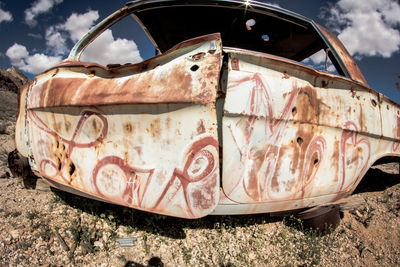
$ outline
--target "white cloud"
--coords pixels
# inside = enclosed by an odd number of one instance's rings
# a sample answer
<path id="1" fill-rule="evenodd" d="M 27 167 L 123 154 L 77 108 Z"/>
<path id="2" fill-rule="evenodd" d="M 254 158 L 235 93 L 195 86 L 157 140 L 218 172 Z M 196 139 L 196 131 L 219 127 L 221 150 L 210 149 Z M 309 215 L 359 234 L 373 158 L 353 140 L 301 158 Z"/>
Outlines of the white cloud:
<path id="1" fill-rule="evenodd" d="M 60 32 L 56 31 L 55 27 L 51 26 L 46 31 L 46 43 L 51 52 L 55 55 L 61 55 L 65 54 L 68 50 L 66 45 L 66 41 L 65 39 Z"/>
<path id="2" fill-rule="evenodd" d="M 46 30 L 45 36 L 47 48 L 45 49 L 46 54 L 40 53 L 36 53 L 31 56 L 24 45 L 15 44 L 8 49 L 6 54 L 9 58 L 12 64 L 27 72 L 36 74 L 58 63 L 62 58 L 66 56 L 69 49 L 67 46 L 70 41 L 75 42 L 85 35 L 99 18 L 98 11 L 90 10 L 83 14 L 78 14 L 74 13 L 62 24 L 55 25 L 50 27 Z M 82 57 L 82 61 L 88 61 L 106 65 L 110 63 L 117 63 L 121 64 L 128 63 L 136 63 L 143 60 L 135 42 L 124 38 L 114 38 L 112 30 L 108 29 L 84 50 Z"/>
<path id="3" fill-rule="evenodd" d="M 10 22 L 14 19 L 13 18 L 11 13 L 0 8 L 0 23 L 3 22 Z"/>
<path id="4" fill-rule="evenodd" d="M 336 73 L 336 69 L 329 58 L 326 57 L 326 52 L 322 49 L 316 53 L 305 59 L 301 62 L 312 67 L 318 70 L 327 71 L 331 73 Z"/>
<path id="5" fill-rule="evenodd" d="M 36 17 L 41 14 L 46 13 L 50 11 L 52 7 L 63 2 L 63 0 L 39 0 L 35 2 L 34 2 L 30 8 L 25 10 L 25 22 L 30 26 L 34 26 L 37 24 Z"/>
<path id="6" fill-rule="evenodd" d="M 315 64 L 319 64 L 325 62 L 326 58 L 326 54 L 324 50 L 321 50 L 309 57 L 309 59 Z"/>
<path id="7" fill-rule="evenodd" d="M 41 72 L 55 65 L 61 61 L 62 57 L 57 57 L 49 56 L 39 53 L 33 54 L 35 55 L 30 55 L 25 46 L 15 43 L 9 48 L 6 53 L 10 60 L 12 65 L 17 67 L 24 71 L 29 73 L 36 74 Z"/>
<path id="8" fill-rule="evenodd" d="M 140 55 L 138 48 L 134 41 L 130 40 L 117 38 L 117 39 L 114 38 L 111 30 L 107 30 L 93 42 L 88 47 L 84 52 L 81 59 L 84 61 L 95 62 L 100 64 L 105 65 L 112 63 L 118 63 L 120 64 L 141 62 L 143 60 Z"/>
<path id="9" fill-rule="evenodd" d="M 397 27 L 400 26 L 400 6 L 398 2 L 394 0 L 340 0 L 335 5 L 331 6 L 324 11 L 323 15 L 327 16 L 328 26 L 337 32 L 340 40 L 344 43 L 350 54 L 357 57 L 370 56 L 376 56 L 389 57 L 394 53 L 398 51 L 400 46 L 400 33 Z"/>
<path id="10" fill-rule="evenodd" d="M 38 33 L 28 33 L 27 35 L 33 38 L 38 39 L 42 39 L 42 35 Z"/>
<path id="11" fill-rule="evenodd" d="M 143 60 L 140 55 L 140 53 L 135 42 L 134 41 L 121 38 L 115 38 L 111 30 L 108 29 L 104 32 L 92 43 L 84 51 L 82 55 L 82 61 L 95 62 L 104 65 L 112 63 L 118 63 L 122 64 L 127 63 L 136 63 Z M 72 14 L 63 25 L 57 27 L 64 30 L 69 33 L 69 38 L 74 42 L 75 42 L 82 38 L 90 29 L 98 19 L 99 15 L 97 11 L 89 11 L 83 14 Z"/>
<path id="12" fill-rule="evenodd" d="M 12 65 L 19 67 L 23 66 L 24 64 L 23 59 L 29 56 L 29 54 L 25 46 L 20 45 L 16 43 L 14 43 L 14 45 L 7 49 L 6 55 L 10 58 Z"/>
<path id="13" fill-rule="evenodd" d="M 30 73 L 32 73 L 36 74 L 41 72 L 54 66 L 59 63 L 62 59 L 62 57 L 57 57 L 49 56 L 39 53 L 35 54 L 26 58 L 25 57 L 26 65 L 21 68 L 21 69 Z"/>
<path id="14" fill-rule="evenodd" d="M 95 21 L 98 20 L 99 16 L 98 11 L 94 11 L 90 10 L 89 11 L 83 14 L 78 14 L 74 13 L 69 17 L 65 23 L 65 24 L 60 27 L 69 32 L 71 40 L 75 42 L 82 38 L 89 30 L 94 24 Z"/>

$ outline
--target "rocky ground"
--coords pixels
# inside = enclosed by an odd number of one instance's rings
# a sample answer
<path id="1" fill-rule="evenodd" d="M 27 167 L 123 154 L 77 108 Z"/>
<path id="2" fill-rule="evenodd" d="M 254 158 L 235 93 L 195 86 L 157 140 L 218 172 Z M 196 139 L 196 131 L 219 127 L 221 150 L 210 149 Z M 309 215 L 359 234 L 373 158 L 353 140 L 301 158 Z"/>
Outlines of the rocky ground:
<path id="1" fill-rule="evenodd" d="M 354 194 L 365 200 L 365 204 L 353 210 L 344 212 L 339 227 L 330 234 L 323 236 L 314 231 L 305 230 L 302 223 L 293 217 L 272 217 L 265 214 L 241 216 L 210 216 L 196 220 L 187 220 L 151 214 L 83 198 L 46 187 L 38 181 L 36 189 L 24 189 L 20 180 L 11 176 L 6 164 L 7 153 L 14 149 L 14 124 L 17 107 L 16 93 L 0 89 L 0 178 L 0 266 L 77 265 L 104 266 L 231 266 L 400 266 L 400 181 L 398 164 L 379 165 L 370 170 Z M 122 247 L 115 239 L 132 237 L 136 239 L 131 247 Z"/>

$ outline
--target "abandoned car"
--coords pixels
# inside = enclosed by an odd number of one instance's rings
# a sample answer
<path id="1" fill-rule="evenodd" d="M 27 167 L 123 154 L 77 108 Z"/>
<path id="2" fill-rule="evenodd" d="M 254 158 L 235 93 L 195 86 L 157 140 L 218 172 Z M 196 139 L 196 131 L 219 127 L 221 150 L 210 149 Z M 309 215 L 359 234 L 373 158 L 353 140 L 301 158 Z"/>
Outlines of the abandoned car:
<path id="1" fill-rule="evenodd" d="M 241 214 L 268 213 L 316 207 L 339 200 L 351 194 L 367 171 L 376 161 L 400 156 L 400 108 L 398 104 L 370 88 L 356 64 L 337 37 L 310 19 L 275 6 L 253 1 L 232 0 L 212 1 L 139 0 L 130 2 L 98 24 L 73 47 L 68 58 L 52 68 L 36 76 L 32 82 L 20 90 L 16 135 L 17 154 L 10 163 L 17 161 L 24 166 L 10 166 L 21 175 L 26 175 L 27 163 L 34 174 L 46 180 L 53 187 L 91 198 L 160 214 L 186 218 L 197 218 L 212 214 Z M 81 54 L 100 34 L 125 17 L 136 20 L 154 44 L 156 55 L 140 63 L 103 65 L 80 61 Z M 322 70 L 311 65 L 310 57 L 321 52 L 326 61 Z"/>

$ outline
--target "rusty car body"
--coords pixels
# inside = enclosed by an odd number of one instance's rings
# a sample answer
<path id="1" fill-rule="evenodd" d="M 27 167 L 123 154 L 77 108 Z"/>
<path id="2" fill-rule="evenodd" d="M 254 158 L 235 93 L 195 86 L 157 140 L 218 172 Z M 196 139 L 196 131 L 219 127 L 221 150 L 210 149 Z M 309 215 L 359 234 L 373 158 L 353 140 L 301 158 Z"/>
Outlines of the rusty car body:
<path id="1" fill-rule="evenodd" d="M 19 111 L 16 128 L 16 146 L 21 157 L 27 158 L 32 171 L 55 187 L 91 198 L 165 215 L 188 218 L 197 218 L 212 214 L 248 214 L 301 209 L 336 201 L 351 194 L 369 168 L 379 159 L 400 156 L 400 105 L 370 88 L 356 64 L 339 40 L 325 28 L 298 14 L 260 2 L 232 0 L 210 1 L 139 0 L 129 3 L 97 25 L 74 46 L 68 58 L 56 66 L 40 74 L 27 86 L 20 90 Z M 82 52 L 93 40 L 114 23 L 127 16 L 133 16 L 146 32 L 159 54 L 140 63 L 104 66 L 79 60 Z M 331 73 L 304 64 L 307 58 L 321 50 L 337 72 Z"/>

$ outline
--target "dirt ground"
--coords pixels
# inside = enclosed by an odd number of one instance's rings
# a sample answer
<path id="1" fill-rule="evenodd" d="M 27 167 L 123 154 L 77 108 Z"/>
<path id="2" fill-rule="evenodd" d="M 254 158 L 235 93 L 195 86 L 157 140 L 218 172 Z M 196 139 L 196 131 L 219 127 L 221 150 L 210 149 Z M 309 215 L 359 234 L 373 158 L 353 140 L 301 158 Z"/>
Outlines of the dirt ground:
<path id="1" fill-rule="evenodd" d="M 272 217 L 266 214 L 239 216 L 209 216 L 196 220 L 188 220 L 156 215 L 118 206 L 90 200 L 45 187 L 39 180 L 36 189 L 24 189 L 20 180 L 10 176 L 6 161 L 7 154 L 14 149 L 14 124 L 17 107 L 16 93 L 0 91 L 0 266 L 77 265 L 104 266 L 361 266 L 400 266 L 400 185 L 399 168 L 397 163 L 376 166 L 368 172 L 354 194 L 365 200 L 365 204 L 356 209 L 344 212 L 339 227 L 330 234 L 323 236 L 314 231 L 304 229 L 303 224 L 293 217 Z M 123 247 L 115 240 L 119 238 L 134 238 L 133 246 Z"/>

